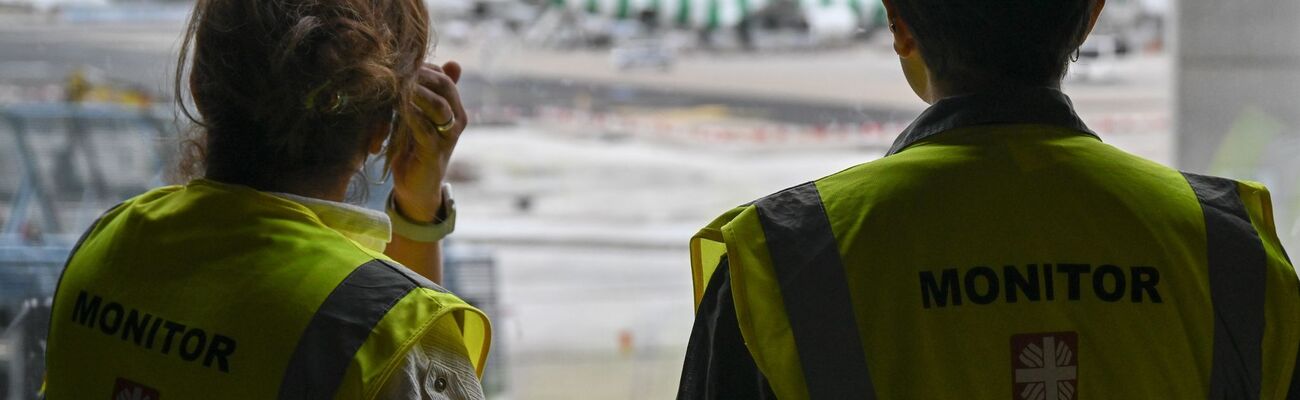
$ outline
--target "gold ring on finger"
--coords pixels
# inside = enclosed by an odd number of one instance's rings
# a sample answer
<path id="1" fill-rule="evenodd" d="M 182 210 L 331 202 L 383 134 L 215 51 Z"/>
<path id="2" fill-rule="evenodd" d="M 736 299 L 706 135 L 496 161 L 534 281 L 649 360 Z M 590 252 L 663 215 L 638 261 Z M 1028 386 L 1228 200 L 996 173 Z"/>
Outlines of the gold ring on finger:
<path id="1" fill-rule="evenodd" d="M 435 127 L 439 133 L 444 133 L 448 132 L 453 129 L 456 122 L 456 119 L 454 115 L 451 115 L 450 119 L 446 123 L 440 124 Z"/>

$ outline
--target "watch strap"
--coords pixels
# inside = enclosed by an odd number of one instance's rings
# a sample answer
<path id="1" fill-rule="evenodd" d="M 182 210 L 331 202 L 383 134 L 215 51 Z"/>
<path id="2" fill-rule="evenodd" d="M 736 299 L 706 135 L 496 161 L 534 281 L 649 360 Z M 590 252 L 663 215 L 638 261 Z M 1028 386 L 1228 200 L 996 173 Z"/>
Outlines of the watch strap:
<path id="1" fill-rule="evenodd" d="M 442 187 L 442 203 L 440 209 L 440 213 L 443 217 L 431 223 L 426 223 L 412 220 L 402 214 L 397 208 L 394 195 L 390 192 L 385 211 L 390 218 L 393 233 L 413 241 L 425 243 L 432 243 L 440 241 L 454 231 L 456 216 L 455 202 L 451 195 L 451 188 L 449 184 L 444 183 Z"/>

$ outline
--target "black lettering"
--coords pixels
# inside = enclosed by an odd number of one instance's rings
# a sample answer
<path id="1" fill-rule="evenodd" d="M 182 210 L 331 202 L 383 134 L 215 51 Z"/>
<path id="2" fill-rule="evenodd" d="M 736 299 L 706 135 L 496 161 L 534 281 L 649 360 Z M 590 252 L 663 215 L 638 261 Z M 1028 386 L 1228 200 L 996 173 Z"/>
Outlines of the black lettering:
<path id="1" fill-rule="evenodd" d="M 142 319 L 138 310 L 131 309 L 127 315 L 125 325 L 122 330 L 120 338 L 123 340 L 131 340 L 137 345 L 141 345 L 146 329 L 152 318 L 150 314 L 144 313 Z M 127 338 L 132 336 L 132 340 Z"/>
<path id="2" fill-rule="evenodd" d="M 1137 266 L 1131 268 L 1132 291 L 1131 296 L 1132 303 L 1142 303 L 1142 293 L 1145 292 L 1150 299 L 1152 303 L 1162 303 L 1162 299 L 1157 288 L 1160 279 L 1159 270 L 1153 267 Z"/>
<path id="3" fill-rule="evenodd" d="M 1043 290 L 1046 294 L 1043 294 L 1044 299 L 1048 299 L 1048 301 L 1056 300 L 1056 283 L 1052 283 L 1052 264 L 1043 264 Z"/>
<path id="4" fill-rule="evenodd" d="M 1092 285 L 1091 290 L 1096 298 L 1108 302 L 1118 302 L 1128 295 L 1133 303 L 1162 303 L 1162 297 L 1159 292 L 1160 270 L 1147 266 L 1126 267 L 1132 272 L 1125 272 L 1126 268 L 1111 264 L 1100 264 L 1095 267 L 1090 264 L 1025 264 L 1023 269 L 1015 265 L 1004 265 L 1001 271 L 985 266 L 977 266 L 965 271 L 955 268 L 919 272 L 923 308 L 959 306 L 965 301 L 981 305 L 990 304 L 998 300 L 1004 290 L 1006 303 L 1055 301 L 1055 273 L 1065 274 L 1065 298 L 1071 301 L 1081 301 L 1088 279 Z"/>
<path id="5" fill-rule="evenodd" d="M 72 317 L 74 321 L 84 326 L 94 328 L 99 309 L 102 299 L 98 296 L 90 296 L 86 291 L 80 291 L 74 305 Z"/>
<path id="6" fill-rule="evenodd" d="M 166 321 L 164 325 L 167 331 L 162 347 L 160 351 L 165 354 L 169 353 L 173 339 L 176 333 L 185 329 L 185 325 L 170 321 Z"/>
<path id="7" fill-rule="evenodd" d="M 1126 289 L 1125 275 L 1122 269 L 1113 265 L 1101 265 L 1094 271 L 1093 278 L 1093 287 L 1094 291 L 1099 298 L 1108 302 L 1115 302 L 1125 297 Z M 1107 290 L 1105 283 L 1107 276 L 1112 276 L 1115 283 L 1113 290 Z"/>
<path id="8" fill-rule="evenodd" d="M 1080 300 L 1080 283 L 1081 275 L 1089 273 L 1091 268 L 1089 264 L 1058 264 L 1058 269 L 1067 274 L 1067 278 L 1068 290 L 1067 294 L 1069 300 Z"/>
<path id="9" fill-rule="evenodd" d="M 213 362 L 216 361 L 218 365 L 218 369 L 223 372 L 229 373 L 229 358 L 234 352 L 236 348 L 236 340 L 219 334 L 214 334 L 213 338 L 208 348 L 204 361 L 204 367 L 211 367 Z"/>
<path id="10" fill-rule="evenodd" d="M 194 328 L 186 332 L 182 339 L 178 349 L 179 356 L 186 361 L 196 361 L 203 353 L 207 341 L 206 334 L 202 329 Z"/>
<path id="11" fill-rule="evenodd" d="M 121 304 L 114 302 L 109 302 L 104 308 L 100 317 L 100 329 L 106 334 L 110 335 L 115 335 L 121 326 L 124 310 Z"/>
<path id="12" fill-rule="evenodd" d="M 145 346 L 148 349 L 152 349 L 156 335 L 161 325 L 164 320 L 160 316 L 159 318 L 155 318 L 151 327 L 148 334 L 147 343 Z"/>
<path id="13" fill-rule="evenodd" d="M 1038 270 L 1036 265 L 1031 264 L 1027 266 L 1027 278 L 1014 266 L 1005 266 L 1004 271 L 1006 291 L 1006 300 L 1010 303 L 1014 303 L 1018 301 L 1018 297 L 1017 292 L 1023 292 L 1027 301 L 1040 301 L 1040 283 L 1038 277 Z"/>
<path id="14" fill-rule="evenodd" d="M 1043 264 L 1042 269 L 1044 277 L 1044 287 L 1046 300 L 1051 301 L 1055 300 L 1055 290 L 1053 278 L 1053 264 Z"/>
<path id="15" fill-rule="evenodd" d="M 233 338 L 215 333 L 210 334 L 202 329 L 167 320 L 161 317 L 89 294 L 85 291 L 79 291 L 72 313 L 72 321 L 92 329 L 97 328 L 106 334 L 148 349 L 153 349 L 160 329 L 165 331 L 159 351 L 169 355 L 175 343 L 176 353 L 182 360 L 194 362 L 203 357 L 203 366 L 229 373 L 231 366 L 231 359 L 237 347 L 237 341 Z M 945 271 L 944 284 L 951 287 L 955 296 L 959 294 L 956 282 L 956 270 Z M 941 307 L 947 302 L 947 287 L 941 288 L 932 282 L 933 289 L 940 292 L 937 300 Z M 960 304 L 960 297 L 953 297 L 953 303 Z M 924 287 L 927 272 L 923 273 L 922 278 Z M 933 282 L 933 274 L 928 277 Z M 927 309 L 930 302 L 927 298 Z"/>
<path id="16" fill-rule="evenodd" d="M 998 277 L 995 271 L 988 267 L 980 266 L 970 269 L 965 276 L 965 287 L 967 294 L 971 301 L 977 304 L 988 304 L 996 300 L 999 294 L 999 286 Z M 987 282 L 984 293 L 980 293 L 976 277 L 984 276 Z"/>
<path id="17" fill-rule="evenodd" d="M 961 305 L 962 299 L 959 286 L 958 273 L 956 269 L 946 269 L 942 271 L 942 276 L 940 281 L 936 282 L 933 271 L 924 271 L 920 272 L 920 282 L 924 308 L 928 309 L 932 307 L 932 303 L 940 307 L 944 307 L 948 305 L 950 301 L 952 305 L 957 306 Z"/>

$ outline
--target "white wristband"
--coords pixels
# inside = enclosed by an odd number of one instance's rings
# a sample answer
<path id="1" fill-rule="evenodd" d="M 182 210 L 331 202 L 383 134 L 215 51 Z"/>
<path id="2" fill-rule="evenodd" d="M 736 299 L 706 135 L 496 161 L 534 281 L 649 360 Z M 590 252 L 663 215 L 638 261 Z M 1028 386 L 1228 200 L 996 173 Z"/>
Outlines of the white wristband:
<path id="1" fill-rule="evenodd" d="M 416 242 L 433 243 L 440 241 L 454 231 L 456 216 L 455 203 L 452 197 L 450 184 L 444 183 L 442 187 L 442 203 L 440 209 L 440 214 L 444 215 L 444 218 L 437 219 L 432 223 L 424 223 L 411 220 L 399 212 L 395 202 L 395 198 L 391 192 L 385 210 L 390 218 L 394 234 Z"/>

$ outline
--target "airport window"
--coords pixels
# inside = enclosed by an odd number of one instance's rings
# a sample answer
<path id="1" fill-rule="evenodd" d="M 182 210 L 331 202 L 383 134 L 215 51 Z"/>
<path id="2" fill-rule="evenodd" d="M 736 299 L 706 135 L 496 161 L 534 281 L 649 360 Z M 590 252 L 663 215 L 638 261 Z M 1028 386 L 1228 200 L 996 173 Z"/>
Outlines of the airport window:
<path id="1" fill-rule="evenodd" d="M 694 311 L 689 238 L 724 211 L 770 194 L 884 156 L 899 134 L 928 106 L 913 93 L 900 68 L 884 7 L 879 0 L 427 0 L 435 39 L 427 58 L 435 64 L 455 60 L 465 69 L 458 86 L 471 122 L 461 137 L 446 178 L 455 192 L 456 230 L 444 243 L 444 285 L 491 316 L 494 341 L 483 385 L 490 398 L 566 399 L 581 385 L 585 399 L 656 399 L 676 396 Z M 171 87 L 180 40 L 193 0 L 0 0 L 0 398 L 32 399 L 43 374 L 43 343 L 51 299 L 68 256 L 86 228 L 114 205 L 159 186 L 174 184 L 182 140 L 192 127 L 177 113 Z M 1300 4 L 1269 0 L 1234 11 L 1217 8 L 1213 0 L 1110 0 L 1062 84 L 1081 117 L 1105 142 L 1139 156 L 1188 171 L 1262 182 L 1271 189 L 1273 217 L 1280 242 L 1294 252 L 1300 245 L 1300 91 L 1300 49 L 1291 38 L 1300 32 Z M 382 211 L 393 184 L 369 163 L 349 201 Z"/>

